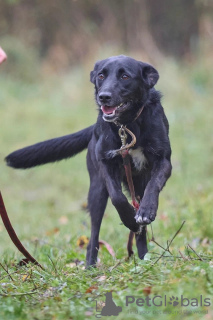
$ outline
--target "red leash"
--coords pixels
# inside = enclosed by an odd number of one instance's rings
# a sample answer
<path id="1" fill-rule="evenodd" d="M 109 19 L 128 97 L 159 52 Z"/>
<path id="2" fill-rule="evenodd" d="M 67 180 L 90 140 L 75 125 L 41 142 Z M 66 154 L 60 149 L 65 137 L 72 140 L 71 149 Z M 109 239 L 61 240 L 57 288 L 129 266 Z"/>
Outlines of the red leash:
<path id="1" fill-rule="evenodd" d="M 123 163 L 125 171 L 128 184 L 130 193 L 131 195 L 133 208 L 134 206 L 135 210 L 138 210 L 139 208 L 139 203 L 136 198 L 135 193 L 134 186 L 132 178 L 131 166 L 130 161 L 130 157 L 128 149 L 121 152 L 121 154 L 123 159 Z M 132 249 L 134 236 L 134 232 L 132 231 L 130 231 L 128 239 L 127 246 L 128 256 L 131 257 L 134 253 Z"/>
<path id="2" fill-rule="evenodd" d="M 123 159 L 123 163 L 126 175 L 128 185 L 132 201 L 132 204 L 136 212 L 139 208 L 139 203 L 137 199 L 136 199 L 133 181 L 132 178 L 131 164 L 130 161 L 129 149 L 134 146 L 136 142 L 136 138 L 134 134 L 128 129 L 124 126 L 121 125 L 121 127 L 119 130 L 119 137 L 120 135 L 122 145 L 119 151 Z M 134 253 L 132 249 L 134 236 L 135 233 L 132 231 L 130 231 L 128 240 L 127 245 L 128 256 L 130 257 Z M 126 140 L 127 138 L 126 131 L 130 134 L 132 138 L 132 142 L 130 144 L 126 144 Z M 144 108 L 139 112 L 141 113 L 143 109 Z"/>
<path id="3" fill-rule="evenodd" d="M 139 204 L 135 196 L 134 184 L 133 183 L 131 169 L 131 168 L 129 151 L 125 150 L 121 152 L 121 154 L 123 159 L 123 163 L 125 170 L 127 180 L 131 196 L 132 200 L 132 204 L 135 209 L 138 210 L 139 208 Z"/>
<path id="4" fill-rule="evenodd" d="M 43 269 L 43 267 L 38 263 L 36 259 L 32 257 L 22 244 L 17 236 L 15 231 L 12 226 L 6 210 L 2 196 L 0 191 L 0 214 L 4 225 L 12 241 L 17 248 L 27 259 L 28 262 L 28 260 L 31 262 L 39 266 L 39 267 Z"/>

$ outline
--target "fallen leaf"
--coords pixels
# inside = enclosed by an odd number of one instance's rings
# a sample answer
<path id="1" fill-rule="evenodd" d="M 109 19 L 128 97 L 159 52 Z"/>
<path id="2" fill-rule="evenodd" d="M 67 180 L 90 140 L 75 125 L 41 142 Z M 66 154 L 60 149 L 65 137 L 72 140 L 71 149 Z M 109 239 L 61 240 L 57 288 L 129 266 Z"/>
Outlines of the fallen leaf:
<path id="1" fill-rule="evenodd" d="M 150 287 L 146 287 L 143 289 L 143 293 L 146 295 L 150 295 L 152 290 L 152 287 L 148 286 Z"/>
<path id="2" fill-rule="evenodd" d="M 58 296 L 55 296 L 54 299 L 55 300 L 60 302 L 61 300 L 62 302 L 62 298 Z"/>
<path id="3" fill-rule="evenodd" d="M 115 257 L 115 253 L 113 249 L 107 242 L 103 240 L 99 240 L 99 245 L 104 245 L 110 254 L 111 256 Z"/>
<path id="4" fill-rule="evenodd" d="M 67 216 L 61 216 L 59 219 L 59 223 L 62 225 L 66 225 L 68 223 L 68 219 Z"/>
<path id="5" fill-rule="evenodd" d="M 26 274 L 22 276 L 22 280 L 23 282 L 29 279 L 30 279 L 30 275 L 28 274 Z"/>
<path id="6" fill-rule="evenodd" d="M 72 262 L 73 263 L 66 264 L 66 267 L 73 268 L 77 266 L 76 263 Z"/>
<path id="7" fill-rule="evenodd" d="M 48 231 L 46 231 L 46 235 L 49 236 L 59 233 L 59 231 L 60 231 L 58 227 L 55 227 L 55 228 Z"/>
<path id="8" fill-rule="evenodd" d="M 87 236 L 83 235 L 77 239 L 77 246 L 81 247 L 82 248 L 86 246 L 89 242 L 89 238 Z"/>
<path id="9" fill-rule="evenodd" d="M 93 290 L 97 290 L 99 288 L 97 286 L 93 285 L 94 286 L 90 286 L 86 291 L 86 293 L 92 293 Z"/>
<path id="10" fill-rule="evenodd" d="M 98 276 L 97 281 L 102 282 L 100 281 L 105 281 L 107 277 L 104 275 L 99 277 Z"/>

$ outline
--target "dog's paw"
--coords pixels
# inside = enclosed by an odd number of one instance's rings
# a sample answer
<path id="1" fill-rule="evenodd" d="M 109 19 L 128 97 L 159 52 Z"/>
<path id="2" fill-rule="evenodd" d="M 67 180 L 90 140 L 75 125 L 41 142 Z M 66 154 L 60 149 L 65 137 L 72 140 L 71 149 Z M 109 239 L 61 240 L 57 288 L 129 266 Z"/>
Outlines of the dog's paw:
<path id="1" fill-rule="evenodd" d="M 135 217 L 136 222 L 141 225 L 147 225 L 154 221 L 156 216 L 156 208 L 149 207 L 145 207 L 143 208 L 139 208 L 139 209 L 136 214 Z"/>

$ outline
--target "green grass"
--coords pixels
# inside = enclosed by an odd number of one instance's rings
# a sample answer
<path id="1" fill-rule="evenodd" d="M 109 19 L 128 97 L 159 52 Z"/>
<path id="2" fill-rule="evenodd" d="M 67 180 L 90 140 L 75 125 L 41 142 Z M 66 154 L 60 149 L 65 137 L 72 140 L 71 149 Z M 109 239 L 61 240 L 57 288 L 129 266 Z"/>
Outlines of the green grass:
<path id="1" fill-rule="evenodd" d="M 213 246 L 212 237 L 213 224 L 212 213 L 213 193 L 212 176 L 213 141 L 212 128 L 213 119 L 212 104 L 212 89 L 213 81 L 211 61 L 206 60 L 204 66 L 198 61 L 190 67 L 176 64 L 170 60 L 158 68 L 161 76 L 157 89 L 162 91 L 164 95 L 162 102 L 170 124 L 170 135 L 173 153 L 172 155 L 173 173 L 161 195 L 157 219 L 152 225 L 156 241 L 165 247 L 185 219 L 186 223 L 171 245 L 172 257 L 168 253 L 155 264 L 156 259 L 163 251 L 151 241 L 149 245 L 149 253 L 146 260 L 141 261 L 136 257 L 127 261 L 126 244 L 128 232 L 120 223 L 118 215 L 110 203 L 107 208 L 101 230 L 100 238 L 108 242 L 115 250 L 116 258 L 112 258 L 105 248 L 101 248 L 99 255 L 100 263 L 96 269 L 84 270 L 83 265 L 73 266 L 75 261 L 85 261 L 86 248 L 77 247 L 77 239 L 83 235 L 90 237 L 90 222 L 88 214 L 82 209 L 82 205 L 86 202 L 89 180 L 86 168 L 85 152 L 70 160 L 25 171 L 14 170 L 5 166 L 3 159 L 9 153 L 14 150 L 36 142 L 77 131 L 97 121 L 92 84 L 89 84 L 89 67 L 76 69 L 63 76 L 43 78 L 38 82 L 27 84 L 18 80 L 14 80 L 2 73 L 0 77 L 1 146 L 0 153 L 1 190 L 9 216 L 18 235 L 25 246 L 44 267 L 44 272 L 35 266 L 17 267 L 17 263 L 24 257 L 14 248 L 1 222 L 0 227 L 0 250 L 1 254 L 0 283 L 0 319 L 46 319 L 93 319 L 95 315 L 95 298 L 99 304 L 105 299 L 104 292 L 113 291 L 114 301 L 124 309 L 115 319 L 154 319 L 157 313 L 158 319 L 180 319 L 180 317 L 192 319 L 211 319 L 213 315 L 213 261 Z M 130 295 L 146 298 L 145 289 L 151 287 L 150 297 L 157 295 L 181 298 L 181 295 L 189 299 L 202 297 L 211 299 L 211 307 L 173 307 L 169 304 L 165 307 L 149 307 L 125 306 L 125 296 Z M 203 261 L 197 260 L 197 256 L 191 251 L 186 251 L 187 244 L 191 245 Z M 189 259 L 180 258 L 179 249 L 183 255 Z M 190 313 L 190 310 L 204 313 Z M 168 312 L 179 311 L 177 315 Z M 151 230 L 149 226 L 148 231 L 151 238 Z"/>

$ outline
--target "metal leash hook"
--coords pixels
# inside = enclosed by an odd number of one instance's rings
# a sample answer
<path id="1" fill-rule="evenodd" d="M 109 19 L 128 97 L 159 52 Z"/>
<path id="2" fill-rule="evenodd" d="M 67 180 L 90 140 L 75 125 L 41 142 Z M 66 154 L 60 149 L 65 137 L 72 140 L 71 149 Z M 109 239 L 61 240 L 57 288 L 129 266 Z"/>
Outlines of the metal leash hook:
<path id="1" fill-rule="evenodd" d="M 136 138 L 134 134 L 128 129 L 124 126 L 120 124 L 117 123 L 115 124 L 120 126 L 120 129 L 118 131 L 119 137 L 120 135 L 122 145 L 120 149 L 115 150 L 114 152 L 121 153 L 122 153 L 123 150 L 127 150 L 127 151 L 134 146 L 136 142 Z M 128 134 L 132 137 L 132 141 L 128 144 L 129 143 L 126 143 L 127 138 L 127 134 L 125 133 L 130 133 Z"/>
<path id="2" fill-rule="evenodd" d="M 125 131 L 125 129 L 123 125 L 122 124 L 118 132 L 121 139 L 122 146 L 121 147 L 121 148 L 126 146 L 126 143 L 127 135 Z"/>

